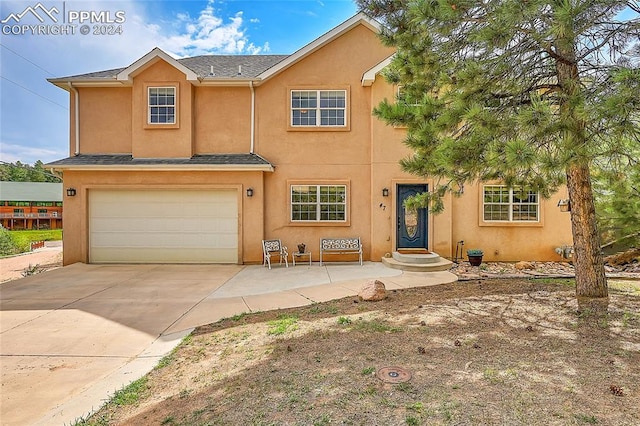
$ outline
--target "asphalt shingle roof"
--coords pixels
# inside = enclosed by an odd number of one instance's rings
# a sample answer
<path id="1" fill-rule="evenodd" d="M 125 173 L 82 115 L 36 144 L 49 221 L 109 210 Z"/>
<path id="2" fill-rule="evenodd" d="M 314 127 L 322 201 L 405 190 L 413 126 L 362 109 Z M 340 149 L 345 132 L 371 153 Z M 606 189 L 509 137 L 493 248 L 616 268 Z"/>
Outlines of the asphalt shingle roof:
<path id="1" fill-rule="evenodd" d="M 194 72 L 201 78 L 235 78 L 239 77 L 248 78 L 255 78 L 263 72 L 285 59 L 289 55 L 203 55 L 180 59 L 177 61 Z M 65 77 L 55 80 L 86 79 L 115 79 L 117 74 L 126 69 L 126 67 Z M 241 66 L 241 75 L 237 74 Z M 210 74 L 213 66 L 213 75 Z"/>
<path id="2" fill-rule="evenodd" d="M 190 158 L 133 158 L 132 155 L 122 154 L 82 154 L 48 163 L 47 166 L 53 167 L 66 166 L 132 166 L 175 165 L 193 166 L 194 165 L 227 165 L 250 166 L 270 166 L 271 164 L 259 155 L 248 153 L 241 153 L 237 154 L 222 154 L 196 155 Z"/>
<path id="3" fill-rule="evenodd" d="M 237 77 L 241 66 L 241 76 L 252 78 L 256 77 L 265 71 L 288 57 L 287 55 L 230 55 L 226 56 L 218 55 L 205 55 L 188 58 L 178 60 L 180 63 L 193 71 L 201 77 L 214 77 L 210 75 L 212 66 L 215 77 Z"/>

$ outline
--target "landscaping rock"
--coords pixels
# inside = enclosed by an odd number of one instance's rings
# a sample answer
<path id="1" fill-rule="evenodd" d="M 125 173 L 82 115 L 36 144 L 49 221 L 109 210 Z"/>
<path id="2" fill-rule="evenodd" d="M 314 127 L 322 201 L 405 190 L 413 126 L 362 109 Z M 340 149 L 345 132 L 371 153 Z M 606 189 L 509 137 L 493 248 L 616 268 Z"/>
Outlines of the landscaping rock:
<path id="1" fill-rule="evenodd" d="M 452 265 L 450 272 L 457 275 L 460 281 L 467 281 L 479 279 L 514 278 L 550 277 L 559 278 L 571 278 L 575 276 L 575 270 L 573 265 L 568 262 L 484 262 L 481 267 L 476 267 L 472 266 L 467 262 L 463 261 Z M 605 265 L 605 270 L 608 278 L 621 278 L 640 279 L 640 261 L 634 259 L 631 262 L 620 266 L 616 266 L 609 264 Z M 525 264 L 531 264 L 531 269 L 521 269 Z M 517 264 L 521 264 L 520 268 L 516 267 Z"/>
<path id="2" fill-rule="evenodd" d="M 383 282 L 376 280 L 370 280 L 363 285 L 358 295 L 360 300 L 367 301 L 377 301 L 385 299 L 387 295 L 386 288 Z"/>
<path id="3" fill-rule="evenodd" d="M 534 269 L 534 264 L 530 262 L 524 261 L 519 261 L 514 265 L 517 270 L 529 270 Z"/>

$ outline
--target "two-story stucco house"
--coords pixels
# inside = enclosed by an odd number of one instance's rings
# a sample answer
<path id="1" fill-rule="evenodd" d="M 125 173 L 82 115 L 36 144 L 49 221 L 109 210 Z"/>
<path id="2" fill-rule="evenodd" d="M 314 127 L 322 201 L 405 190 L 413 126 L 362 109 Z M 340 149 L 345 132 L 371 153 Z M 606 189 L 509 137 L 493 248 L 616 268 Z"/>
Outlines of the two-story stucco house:
<path id="1" fill-rule="evenodd" d="M 385 98 L 393 99 L 396 89 L 379 74 L 395 52 L 378 40 L 379 23 L 360 13 L 289 56 L 201 56 L 176 60 L 157 48 L 128 67 L 49 80 L 70 93 L 70 157 L 48 164 L 64 173 L 64 188 L 75 188 L 76 196 L 65 196 L 64 263 L 138 262 L 261 263 L 262 257 L 261 240 L 277 238 L 290 247 L 304 242 L 317 261 L 319 238 L 358 236 L 362 240 L 365 259 L 375 261 L 400 248 L 425 248 L 446 257 L 454 257 L 458 241 L 465 240 L 465 248 L 483 248 L 486 260 L 558 260 L 554 248 L 571 244 L 570 217 L 555 206 L 562 193 L 547 201 L 534 193 L 521 194 L 496 183 L 467 188 L 463 197 L 447 197 L 445 212 L 434 216 L 425 211 L 406 215 L 401 201 L 410 194 L 431 189 L 433 181 L 404 173 L 397 162 L 411 152 L 402 144 L 404 129 L 387 126 L 372 115 L 372 108 Z"/>

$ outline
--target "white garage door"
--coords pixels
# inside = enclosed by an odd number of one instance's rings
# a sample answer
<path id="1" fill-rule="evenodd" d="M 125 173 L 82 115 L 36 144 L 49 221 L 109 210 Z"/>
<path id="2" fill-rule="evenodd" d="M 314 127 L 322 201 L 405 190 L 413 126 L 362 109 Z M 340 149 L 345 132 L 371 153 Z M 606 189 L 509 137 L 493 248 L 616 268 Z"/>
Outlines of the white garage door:
<path id="1" fill-rule="evenodd" d="M 237 192 L 233 190 L 182 190 L 92 190 L 89 194 L 89 259 L 91 263 L 237 263 L 238 253 L 238 223 Z"/>

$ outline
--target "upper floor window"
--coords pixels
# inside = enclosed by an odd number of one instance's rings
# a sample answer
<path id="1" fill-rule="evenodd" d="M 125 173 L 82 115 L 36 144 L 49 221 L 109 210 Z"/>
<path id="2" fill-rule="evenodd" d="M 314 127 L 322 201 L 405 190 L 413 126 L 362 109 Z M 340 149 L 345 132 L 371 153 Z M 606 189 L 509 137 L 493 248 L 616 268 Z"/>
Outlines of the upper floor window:
<path id="1" fill-rule="evenodd" d="M 176 87 L 148 87 L 148 124 L 176 124 Z"/>
<path id="2" fill-rule="evenodd" d="M 521 189 L 511 189 L 503 185 L 486 185 L 483 189 L 483 215 L 484 221 L 523 222 L 535 222 L 539 221 L 539 194 L 533 191 Z"/>
<path id="3" fill-rule="evenodd" d="M 346 127 L 346 122 L 347 94 L 346 90 L 291 90 L 291 126 L 296 127 Z"/>
<path id="4" fill-rule="evenodd" d="M 346 222 L 346 193 L 347 189 L 346 185 L 291 185 L 291 218 L 292 222 L 301 221 L 332 222 Z"/>

